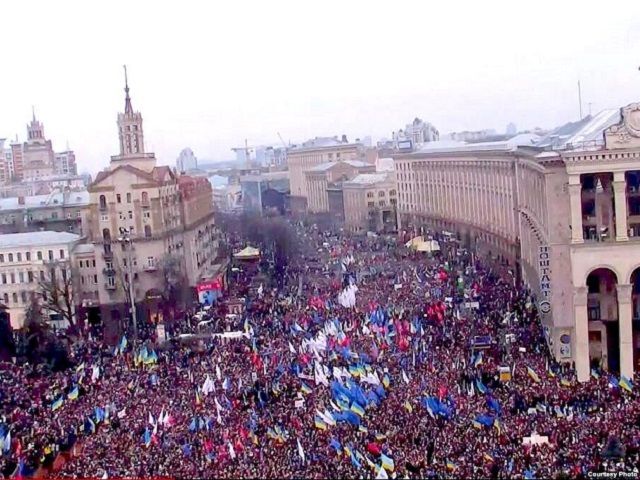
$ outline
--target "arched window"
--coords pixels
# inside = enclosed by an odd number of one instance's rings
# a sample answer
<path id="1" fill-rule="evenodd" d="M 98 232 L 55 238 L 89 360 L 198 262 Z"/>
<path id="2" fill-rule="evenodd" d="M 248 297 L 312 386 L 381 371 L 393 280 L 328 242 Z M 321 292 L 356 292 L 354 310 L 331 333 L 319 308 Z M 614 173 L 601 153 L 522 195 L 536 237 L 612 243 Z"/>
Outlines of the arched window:
<path id="1" fill-rule="evenodd" d="M 100 210 L 105 210 L 107 209 L 106 198 L 104 195 L 100 195 L 99 200 Z"/>
<path id="2" fill-rule="evenodd" d="M 149 238 L 152 236 L 152 232 L 151 227 L 150 225 L 145 225 L 144 228 L 145 237 L 148 238 Z"/>
<path id="3" fill-rule="evenodd" d="M 108 228 L 104 228 L 103 231 L 103 239 L 105 243 L 110 243 L 111 241 L 110 232 Z"/>
<path id="4" fill-rule="evenodd" d="M 149 200 L 148 193 L 145 191 L 143 191 L 141 195 L 141 202 L 143 205 L 144 206 L 148 206 L 149 202 Z"/>

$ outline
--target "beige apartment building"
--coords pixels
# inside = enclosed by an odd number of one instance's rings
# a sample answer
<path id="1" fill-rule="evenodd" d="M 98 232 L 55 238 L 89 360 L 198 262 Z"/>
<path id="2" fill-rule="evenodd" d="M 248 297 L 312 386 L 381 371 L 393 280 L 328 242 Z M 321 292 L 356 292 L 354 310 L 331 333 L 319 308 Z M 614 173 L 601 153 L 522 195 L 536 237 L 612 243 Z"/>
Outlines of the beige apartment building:
<path id="1" fill-rule="evenodd" d="M 430 225 L 456 232 L 464 245 L 502 256 L 536 295 L 549 345 L 557 360 L 575 363 L 579 381 L 588 381 L 591 367 L 600 366 L 630 377 L 640 368 L 640 183 L 640 104 L 633 104 L 618 110 L 607 110 L 578 124 L 575 131 L 544 143 L 522 134 L 508 141 L 471 144 L 437 143 L 411 153 L 398 154 L 394 157 L 398 179 L 398 205 L 402 229 L 416 231 L 421 225 Z"/>
<path id="2" fill-rule="evenodd" d="M 349 230 L 360 233 L 370 231 L 374 232 L 387 231 L 391 232 L 397 230 L 397 185 L 394 171 L 370 173 L 361 174 L 352 179 L 342 183 L 342 189 L 345 225 Z"/>
<path id="3" fill-rule="evenodd" d="M 361 144 L 348 142 L 344 135 L 340 141 L 337 137 L 317 137 L 298 146 L 289 149 L 287 153 L 287 163 L 290 176 L 291 208 L 293 212 L 305 212 L 307 208 L 308 191 L 304 172 L 312 168 L 325 163 L 349 160 L 362 160 L 365 154 Z"/>
<path id="4" fill-rule="evenodd" d="M 329 200 L 328 189 L 330 185 L 351 179 L 361 173 L 370 173 L 375 171 L 375 165 L 357 160 L 344 160 L 346 161 L 329 162 L 321 164 L 304 171 L 305 189 L 307 192 L 307 209 L 309 213 L 322 213 L 329 212 Z"/>
<path id="5" fill-rule="evenodd" d="M 126 85 L 125 111 L 118 115 L 120 154 L 112 157 L 109 168 L 99 173 L 89 188 L 90 202 L 87 224 L 88 241 L 95 245 L 96 269 L 100 278 L 98 288 L 102 319 L 107 327 L 115 329 L 130 315 L 128 304 L 129 286 L 132 281 L 138 321 L 162 321 L 170 306 L 164 271 L 168 264 L 178 264 L 180 272 L 173 272 L 185 277 L 190 287 L 195 287 L 200 280 L 213 278 L 216 274 L 214 263 L 217 252 L 217 236 L 215 230 L 211 186 L 205 178 L 178 176 L 167 166 L 157 166 L 154 154 L 145 151 L 142 116 L 132 108 L 128 85 Z"/>

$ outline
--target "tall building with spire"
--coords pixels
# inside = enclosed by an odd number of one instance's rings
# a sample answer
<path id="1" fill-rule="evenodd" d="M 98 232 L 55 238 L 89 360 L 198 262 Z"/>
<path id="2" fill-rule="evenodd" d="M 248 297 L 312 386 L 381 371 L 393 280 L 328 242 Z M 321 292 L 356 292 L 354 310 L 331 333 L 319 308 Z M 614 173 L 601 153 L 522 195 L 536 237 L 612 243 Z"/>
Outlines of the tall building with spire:
<path id="1" fill-rule="evenodd" d="M 0 178 L 0 183 L 21 182 L 34 182 L 49 179 L 53 176 L 77 176 L 77 168 L 74 152 L 67 147 L 66 151 L 58 153 L 54 152 L 51 140 L 46 138 L 43 123 L 36 118 L 35 109 L 32 108 L 32 120 L 27 126 L 27 142 L 20 142 L 17 137 L 10 145 L 10 155 L 5 156 L 5 167 L 4 182 Z"/>
<path id="2" fill-rule="evenodd" d="M 120 150 L 120 154 L 111 157 L 111 169 L 116 168 L 121 165 L 131 165 L 147 172 L 152 171 L 156 166 L 156 159 L 154 153 L 145 153 L 144 142 L 143 121 L 141 113 L 133 110 L 128 83 L 127 71 L 125 65 L 125 101 L 124 112 L 118 114 L 117 123 L 118 127 Z"/>
<path id="3" fill-rule="evenodd" d="M 138 325 L 148 322 L 162 322 L 171 316 L 179 301 L 176 297 L 176 290 L 184 292 L 186 287 L 192 287 L 193 292 L 199 281 L 216 279 L 217 239 L 214 222 L 212 190 L 207 179 L 175 174 L 169 166 L 157 166 L 154 154 L 145 152 L 141 113 L 133 110 L 125 68 L 125 97 L 124 112 L 118 114 L 117 119 L 120 153 L 112 157 L 109 167 L 97 175 L 95 180 L 88 188 L 90 199 L 89 213 L 87 219 L 87 238 L 92 243 L 97 275 L 95 279 L 102 319 L 105 325 L 105 332 L 109 338 L 117 337 L 122 324 L 130 317 L 128 301 L 130 288 L 134 294 Z M 180 280 L 172 291 L 166 284 L 167 275 Z M 131 239 L 124 244 L 123 238 Z"/>
<path id="4" fill-rule="evenodd" d="M 54 154 L 51 140 L 46 139 L 44 132 L 44 127 L 42 123 L 36 119 L 35 109 L 32 110 L 32 120 L 27 126 L 27 141 L 23 143 L 22 150 L 22 179 L 28 181 L 50 176 L 54 175 Z"/>

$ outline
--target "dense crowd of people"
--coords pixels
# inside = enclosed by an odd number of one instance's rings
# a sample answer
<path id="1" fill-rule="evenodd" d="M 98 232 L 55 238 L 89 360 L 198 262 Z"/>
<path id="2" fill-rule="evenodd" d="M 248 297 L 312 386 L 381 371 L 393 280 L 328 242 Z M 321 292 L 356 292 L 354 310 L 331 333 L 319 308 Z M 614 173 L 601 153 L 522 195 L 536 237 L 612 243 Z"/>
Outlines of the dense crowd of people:
<path id="1" fill-rule="evenodd" d="M 453 242 L 441 241 L 442 251 L 433 255 L 411 251 L 385 239 L 354 238 L 307 229 L 299 231 L 305 248 L 277 283 L 255 283 L 256 265 L 239 267 L 220 303 L 208 310 L 214 328 L 242 331 L 242 336 L 227 338 L 212 336 L 199 345 L 138 343 L 124 337 L 115 348 L 90 339 L 72 349 L 73 370 L 51 373 L 29 365 L 3 364 L 0 373 L 0 467 L 3 475 L 28 475 L 42 465 L 49 468 L 59 452 L 68 452 L 61 468 L 50 475 L 94 478 L 155 476 L 201 478 L 548 478 L 563 474 L 573 478 L 597 471 L 637 472 L 640 467 L 640 397 L 630 380 L 621 386 L 619 378 L 595 369 L 590 382 L 578 383 L 570 367 L 557 365 L 550 357 L 533 299 L 495 265 L 476 258 Z M 226 299 L 245 296 L 245 311 L 232 324 L 223 322 Z M 203 316 L 187 315 L 183 331 L 195 332 Z"/>

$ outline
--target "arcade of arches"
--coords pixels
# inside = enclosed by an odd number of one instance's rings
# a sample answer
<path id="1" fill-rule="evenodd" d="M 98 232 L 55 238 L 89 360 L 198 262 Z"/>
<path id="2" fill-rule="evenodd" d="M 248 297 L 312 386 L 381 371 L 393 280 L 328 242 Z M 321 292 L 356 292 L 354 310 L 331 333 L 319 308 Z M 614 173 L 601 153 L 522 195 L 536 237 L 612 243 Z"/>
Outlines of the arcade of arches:
<path id="1" fill-rule="evenodd" d="M 626 280 L 611 267 L 602 266 L 594 269 L 587 274 L 585 286 L 577 289 L 574 303 L 576 319 L 586 319 L 586 321 L 576 321 L 577 353 L 580 358 L 580 339 L 588 348 L 588 364 L 577 359 L 578 370 L 588 377 L 590 368 L 601 368 L 633 378 L 633 370 L 640 370 L 640 267 L 634 269 L 627 278 L 628 283 L 622 283 L 620 279 Z"/>

